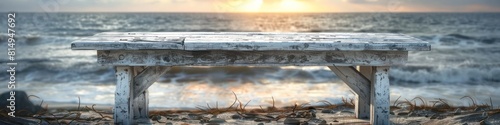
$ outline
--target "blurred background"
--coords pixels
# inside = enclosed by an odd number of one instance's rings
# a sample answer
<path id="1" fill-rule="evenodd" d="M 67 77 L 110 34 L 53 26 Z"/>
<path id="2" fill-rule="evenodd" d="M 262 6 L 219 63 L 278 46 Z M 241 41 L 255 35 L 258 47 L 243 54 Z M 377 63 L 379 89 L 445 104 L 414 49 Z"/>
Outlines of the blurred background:
<path id="1" fill-rule="evenodd" d="M 97 65 L 96 51 L 70 50 L 70 42 L 102 32 L 278 32 L 357 32 L 402 33 L 424 40 L 432 44 L 432 51 L 410 52 L 408 63 L 403 66 L 395 66 L 390 69 L 391 91 L 391 100 L 393 101 L 400 96 L 409 100 L 415 97 L 422 97 L 427 100 L 447 99 L 453 105 L 469 105 L 471 101 L 459 98 L 471 95 L 480 104 L 490 103 L 490 97 L 496 107 L 500 104 L 500 42 L 500 13 L 473 11 L 465 13 L 439 12 L 399 13 L 398 8 L 404 3 L 384 2 L 385 9 L 381 11 L 355 12 L 323 12 L 289 13 L 301 7 L 312 7 L 314 5 L 302 6 L 290 4 L 288 9 L 282 7 L 286 13 L 276 10 L 270 10 L 263 13 L 247 13 L 257 11 L 273 4 L 263 4 L 256 9 L 251 4 L 247 4 L 215 1 L 211 6 L 215 11 L 199 13 L 195 12 L 85 12 L 60 12 L 53 9 L 44 9 L 48 4 L 42 1 L 36 4 L 41 12 L 16 12 L 16 18 L 17 80 L 16 89 L 25 91 L 30 95 L 37 95 L 46 102 L 55 103 L 78 103 L 78 96 L 84 104 L 112 105 L 114 102 L 115 80 L 113 67 Z M 229 106 L 234 100 L 232 92 L 236 93 L 242 102 L 250 101 L 249 106 L 271 105 L 273 96 L 277 106 L 288 106 L 297 103 L 322 104 L 317 102 L 323 100 L 341 104 L 341 99 L 354 97 L 349 88 L 326 67 L 303 67 L 289 66 L 287 67 L 176 67 L 149 88 L 151 107 L 166 108 L 194 108 L 198 105 L 215 104 L 216 102 L 221 106 Z M 6 30 L 0 30 L 0 50 L 7 50 L 7 39 Z M 0 29 L 7 29 L 7 13 L 3 12 L 0 17 Z M 64 5 L 72 6 L 71 2 L 53 4 L 63 10 Z M 0 75 L 0 81 L 7 83 L 9 74 Z M 0 93 L 9 91 L 6 83 L 4 87 L 0 87 Z M 3 64 L 8 62 L 6 53 L 0 60 Z M 6 65 L 1 65 L 0 69 L 8 70 Z M 237 5 L 243 6 L 244 10 L 239 10 Z M 41 99 L 31 98 L 36 102 Z"/>

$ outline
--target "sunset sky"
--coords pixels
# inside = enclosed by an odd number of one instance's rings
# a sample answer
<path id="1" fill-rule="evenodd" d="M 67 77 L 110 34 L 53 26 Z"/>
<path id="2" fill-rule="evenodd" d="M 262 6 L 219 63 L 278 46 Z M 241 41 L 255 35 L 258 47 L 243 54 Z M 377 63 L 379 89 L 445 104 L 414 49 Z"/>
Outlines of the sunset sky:
<path id="1" fill-rule="evenodd" d="M 500 0 L 2 0 L 0 7 L 0 12 L 7 12 L 11 11 L 22 12 L 500 12 Z"/>

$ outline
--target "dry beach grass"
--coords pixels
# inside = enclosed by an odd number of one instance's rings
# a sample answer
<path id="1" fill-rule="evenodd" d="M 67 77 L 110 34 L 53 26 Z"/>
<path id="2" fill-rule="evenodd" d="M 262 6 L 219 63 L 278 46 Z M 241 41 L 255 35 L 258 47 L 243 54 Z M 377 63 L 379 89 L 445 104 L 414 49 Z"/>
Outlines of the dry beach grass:
<path id="1" fill-rule="evenodd" d="M 156 124 L 176 124 L 180 125 L 195 124 L 315 124 L 319 125 L 338 124 L 369 124 L 369 120 L 363 119 L 356 119 L 354 115 L 354 99 L 343 98 L 341 104 L 333 104 L 324 100 L 318 102 L 323 105 L 310 105 L 309 103 L 299 104 L 293 104 L 283 107 L 274 107 L 274 96 L 272 106 L 253 108 L 247 108 L 248 104 L 251 100 L 245 101 L 238 99 L 237 94 L 233 92 L 234 96 L 234 100 L 232 104 L 228 106 L 219 106 L 217 102 L 203 106 L 196 106 L 197 109 L 187 110 L 175 110 L 159 109 L 150 111 L 149 119 L 149 123 Z M 469 96 L 465 96 L 460 99 L 470 102 L 470 106 L 455 106 L 448 104 L 445 99 L 437 99 L 434 101 L 428 101 L 420 96 L 410 100 L 405 99 L 401 102 L 399 97 L 391 106 L 391 123 L 396 124 L 471 124 L 491 125 L 500 123 L 500 108 L 492 108 L 493 103 L 487 104 L 478 104 L 474 98 Z M 99 107 L 94 104 L 90 105 L 83 105 L 79 102 L 77 105 L 63 106 L 57 106 L 57 104 L 44 104 L 43 99 L 39 105 L 45 106 L 32 115 L 27 111 L 20 111 L 16 113 L 18 116 L 14 118 L 7 115 L 8 111 L 4 109 L 0 110 L 0 124 L 106 124 L 113 124 L 113 118 L 112 106 L 103 106 Z M 28 96 L 31 98 L 40 98 L 36 96 Z"/>

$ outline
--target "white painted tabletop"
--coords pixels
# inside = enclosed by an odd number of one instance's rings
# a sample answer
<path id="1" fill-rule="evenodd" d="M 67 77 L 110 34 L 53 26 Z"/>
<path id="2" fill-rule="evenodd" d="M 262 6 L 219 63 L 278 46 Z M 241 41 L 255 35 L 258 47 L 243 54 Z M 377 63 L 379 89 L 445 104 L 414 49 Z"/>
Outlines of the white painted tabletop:
<path id="1" fill-rule="evenodd" d="M 320 33 L 298 32 L 206 32 L 106 32 L 76 40 L 71 44 L 71 48 L 75 50 L 179 50 L 194 51 L 217 50 L 240 51 L 268 51 L 272 50 L 295 51 L 428 51 L 432 48 L 429 43 L 404 34 L 386 33 Z"/>

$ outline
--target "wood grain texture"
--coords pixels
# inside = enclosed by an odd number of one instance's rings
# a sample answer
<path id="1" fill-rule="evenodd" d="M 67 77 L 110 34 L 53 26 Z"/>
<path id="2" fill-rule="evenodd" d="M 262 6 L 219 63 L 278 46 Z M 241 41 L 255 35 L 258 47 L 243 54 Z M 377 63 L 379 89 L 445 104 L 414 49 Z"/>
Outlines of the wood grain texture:
<path id="1" fill-rule="evenodd" d="M 369 118 L 370 116 L 370 100 L 371 96 L 368 98 L 361 98 L 357 97 L 355 107 L 355 113 L 357 116 L 357 118 Z M 369 83 L 370 89 L 371 87 L 372 71 L 372 67 L 370 66 L 359 66 L 359 71 L 368 81 L 369 79 Z M 367 92 L 371 94 L 371 89 Z"/>
<path id="2" fill-rule="evenodd" d="M 349 52 L 343 51 L 256 51 L 252 52 L 232 51 L 187 51 L 165 50 L 126 50 L 116 51 L 100 50 L 98 53 L 98 63 L 105 65 L 118 65 L 141 66 L 288 66 L 292 65 L 299 66 L 330 66 L 334 65 L 341 66 L 369 65 L 376 66 L 401 65 L 407 62 L 407 51 L 353 51 Z"/>
<path id="3" fill-rule="evenodd" d="M 149 119 L 149 95 L 148 91 L 143 91 L 134 97 L 130 98 L 133 100 L 132 103 L 133 118 L 134 120 L 139 119 Z"/>
<path id="4" fill-rule="evenodd" d="M 334 73 L 348 85 L 350 89 L 354 91 L 356 94 L 355 114 L 357 118 L 362 118 L 364 119 L 369 118 L 370 104 L 370 91 L 371 85 L 370 81 L 353 67 L 351 66 L 328 66 Z"/>
<path id="5" fill-rule="evenodd" d="M 370 109 L 371 109 L 370 123 L 376 125 L 389 125 L 390 123 L 389 119 L 390 111 L 390 92 L 389 85 L 390 87 L 389 78 L 389 67 L 373 67 L 373 72 L 371 92 L 371 105 Z"/>
<path id="6" fill-rule="evenodd" d="M 372 77 L 373 77 L 372 74 L 372 66 L 359 66 L 359 67 L 358 71 L 366 78 L 371 81 Z"/>
<path id="7" fill-rule="evenodd" d="M 150 66 L 146 68 L 140 73 L 136 76 L 134 78 L 134 98 L 136 98 L 141 94 L 147 91 L 147 90 L 153 83 L 157 81 L 158 78 L 166 72 L 171 69 L 171 67 L 159 66 Z"/>
<path id="8" fill-rule="evenodd" d="M 397 51 L 420 50 L 422 46 L 426 46 L 426 44 L 416 43 L 414 39 L 410 39 L 406 37 L 389 37 L 377 38 L 377 36 L 372 37 L 359 35 L 360 36 L 343 36 L 311 35 L 298 34 L 294 35 L 204 35 L 187 37 L 184 41 L 185 50 L 227 50 L 250 51 L 281 50 L 308 51 L 322 51 L 327 50 L 350 51 L 375 50 Z"/>
<path id="9" fill-rule="evenodd" d="M 320 51 L 329 50 L 352 51 L 374 50 L 379 51 L 430 51 L 430 43 L 402 34 L 384 33 L 296 33 L 290 32 L 286 33 L 260 32 L 109 32 L 107 33 L 101 33 L 94 36 L 77 40 L 72 43 L 72 49 L 118 50 L 156 49 L 169 49 L 195 51 L 212 50 L 226 50 L 249 51 L 287 50 L 294 51 Z"/>
<path id="10" fill-rule="evenodd" d="M 134 73 L 134 81 L 133 85 L 134 85 L 132 89 L 134 93 L 133 94 L 132 108 L 133 110 L 133 118 L 136 123 L 139 123 L 144 124 L 149 123 L 149 93 L 147 90 L 147 89 L 142 91 L 139 93 L 137 93 L 137 89 L 141 89 L 137 87 L 138 82 L 137 77 L 140 74 L 145 71 L 145 67 L 139 66 L 135 66 L 133 67 Z M 148 119 L 146 120 L 140 120 L 142 119 Z"/>
<path id="11" fill-rule="evenodd" d="M 182 50 L 184 49 L 183 42 L 184 39 L 179 37 L 170 37 L 166 36 L 162 37 L 154 36 L 140 36 L 135 37 L 129 36 L 118 36 L 114 37 L 90 37 L 79 39 L 75 41 L 71 44 L 71 49 L 86 50 L 128 50 L 151 49 L 173 49 Z"/>
<path id="12" fill-rule="evenodd" d="M 116 68 L 115 66 L 116 83 L 117 83 L 116 87 L 115 96 L 114 118 L 114 123 L 117 124 L 122 124 L 126 125 L 133 124 L 133 115 L 132 101 L 133 93 L 132 89 L 133 75 L 133 68 L 128 66 L 117 66 Z"/>
<path id="13" fill-rule="evenodd" d="M 370 85 L 369 80 L 368 80 L 353 67 L 351 66 L 328 66 L 332 71 L 350 87 L 356 94 L 362 98 L 364 98 L 368 99 L 370 95 L 369 91 L 371 86 Z"/>

